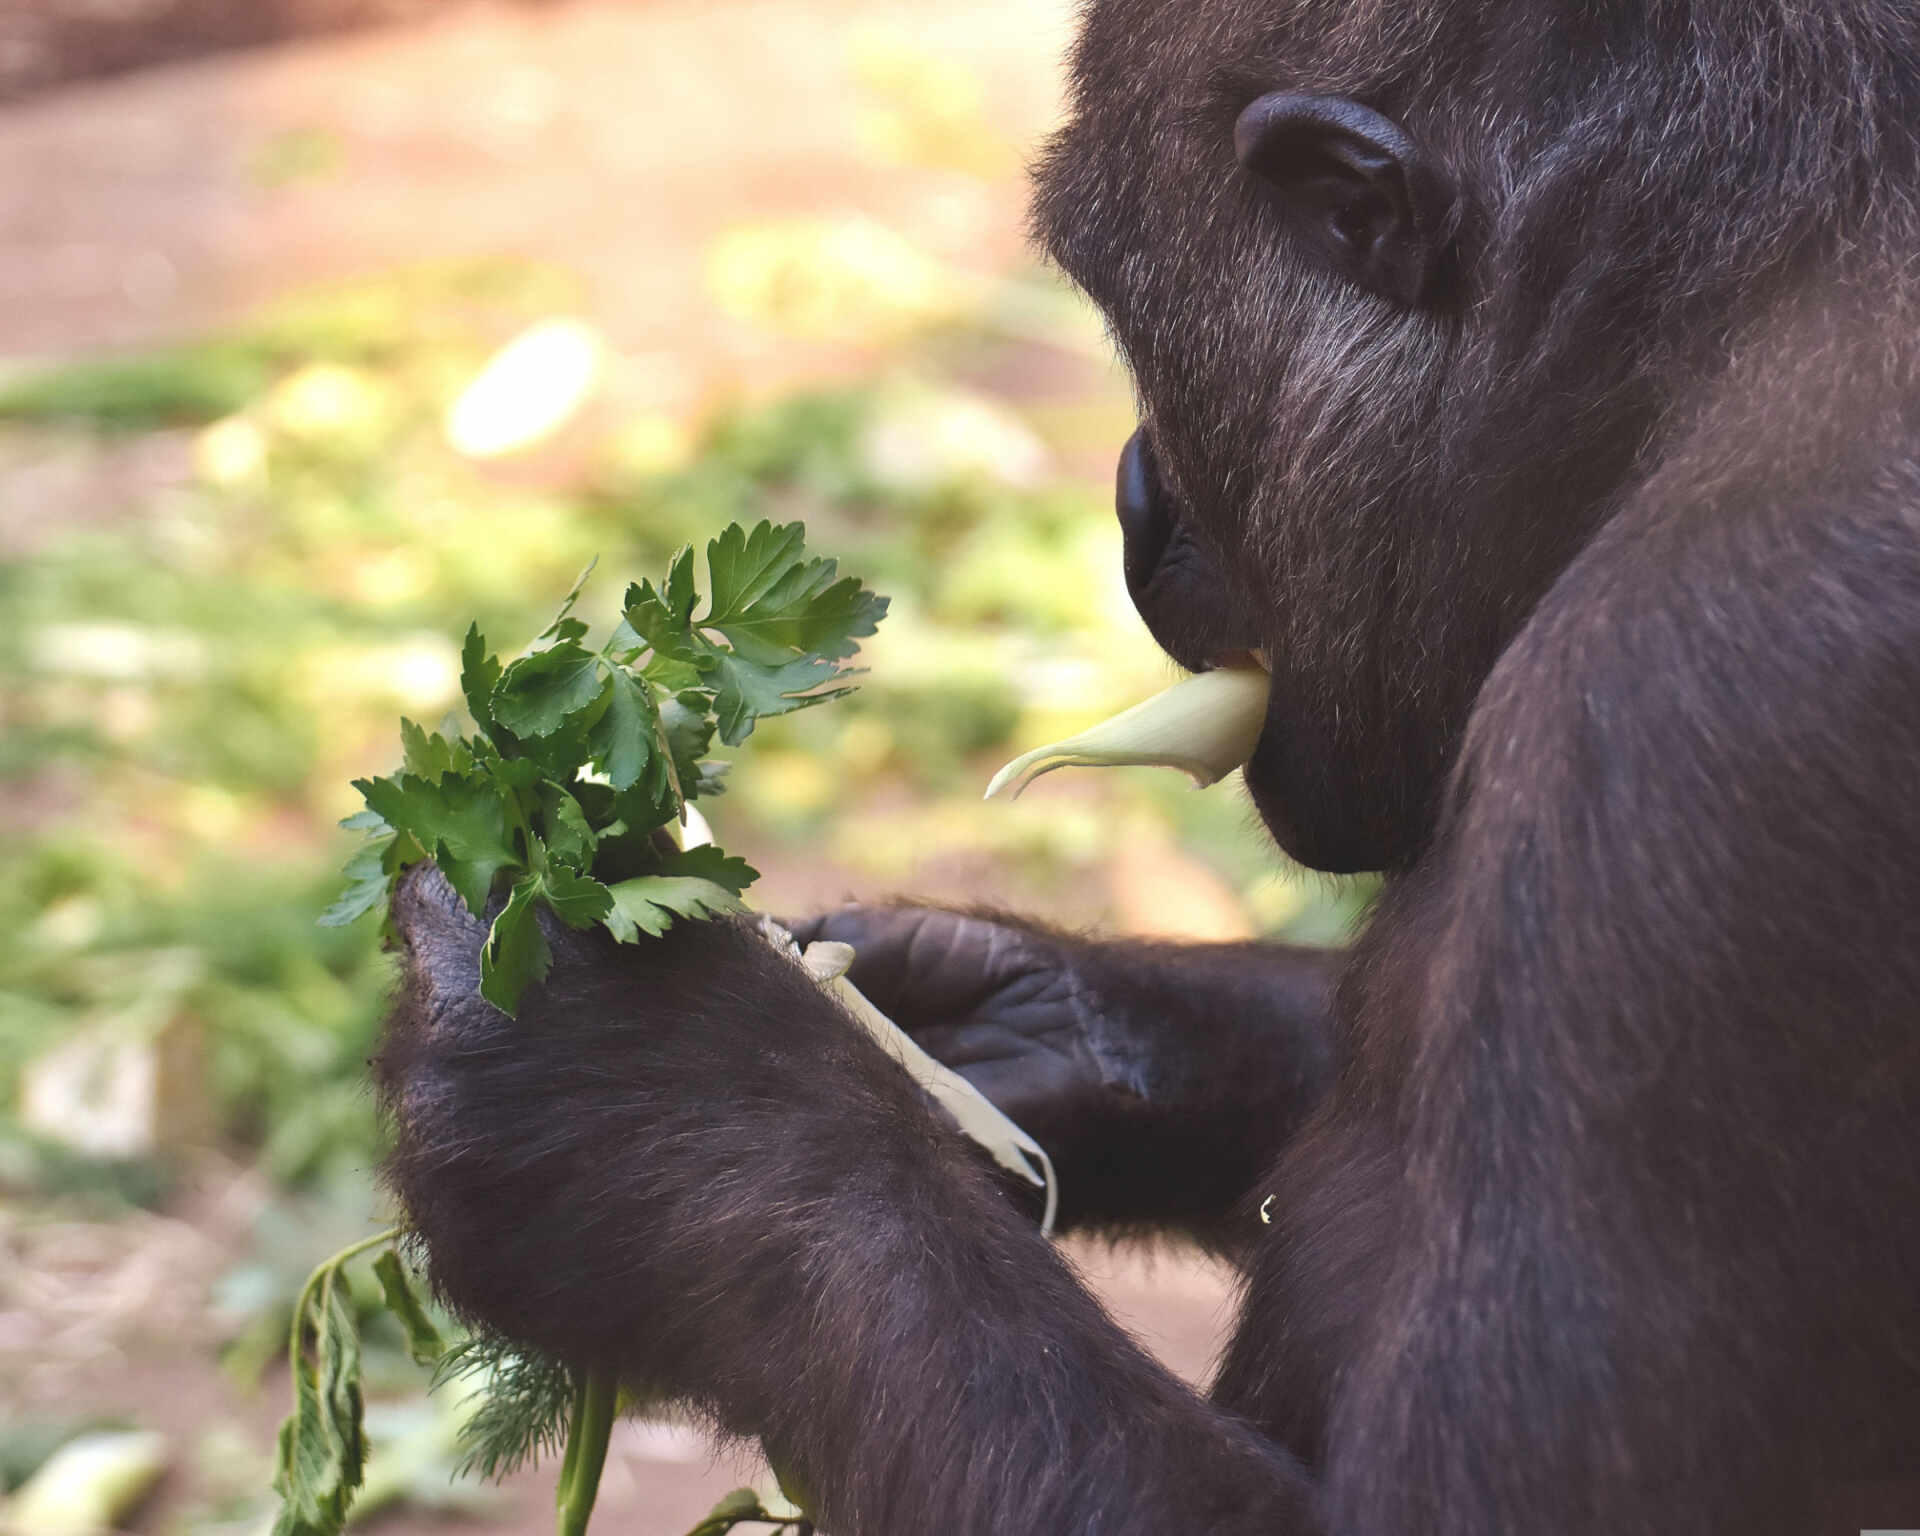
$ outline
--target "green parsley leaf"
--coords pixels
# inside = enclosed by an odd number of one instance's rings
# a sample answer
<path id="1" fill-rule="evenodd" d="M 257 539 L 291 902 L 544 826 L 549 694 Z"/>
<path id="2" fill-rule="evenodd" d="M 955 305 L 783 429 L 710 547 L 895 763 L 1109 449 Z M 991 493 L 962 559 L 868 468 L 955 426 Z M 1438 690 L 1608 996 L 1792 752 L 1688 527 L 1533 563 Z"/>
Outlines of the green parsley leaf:
<path id="1" fill-rule="evenodd" d="M 564 787 L 550 780 L 537 784 L 536 792 L 541 810 L 541 826 L 549 859 L 582 871 L 590 865 L 598 837 L 578 799 Z"/>
<path id="2" fill-rule="evenodd" d="M 383 837 L 371 839 L 352 856 L 345 868 L 348 887 L 319 917 L 319 925 L 326 927 L 344 927 L 385 902 L 390 881 L 385 859 L 386 853 L 394 841 L 394 834 L 389 832 Z"/>
<path id="3" fill-rule="evenodd" d="M 474 722 L 483 736 L 489 736 L 496 723 L 491 709 L 491 697 L 501 678 L 501 666 L 488 650 L 485 638 L 476 624 L 470 626 L 464 641 L 462 655 L 461 688 Z"/>
<path id="4" fill-rule="evenodd" d="M 652 649 L 658 656 L 692 664 L 699 659 L 692 631 L 692 612 L 698 601 L 693 572 L 693 553 L 690 546 L 684 546 L 673 556 L 665 582 L 659 591 L 646 579 L 632 584 L 627 591 L 622 620 L 639 644 Z"/>
<path id="5" fill-rule="evenodd" d="M 655 754 L 658 708 L 646 684 L 625 668 L 616 668 L 611 674 L 607 708 L 588 735 L 593 759 L 615 789 L 625 790 L 637 783 Z"/>
<path id="6" fill-rule="evenodd" d="M 371 809 L 433 857 L 470 910 L 478 915 L 483 911 L 495 876 L 521 864 L 508 837 L 506 807 L 498 790 L 486 777 L 447 777 L 436 783 L 407 772 L 396 777 L 354 781 Z"/>
<path id="7" fill-rule="evenodd" d="M 604 687 L 601 658 L 579 645 L 577 637 L 560 639 L 546 648 L 521 657 L 509 665 L 493 691 L 491 702 L 494 718 L 518 737 L 542 737 L 554 734 L 573 717 L 590 708 L 599 699 Z"/>
<path id="8" fill-rule="evenodd" d="M 524 876 L 514 884 L 509 900 L 494 920 L 481 953 L 480 993 L 509 1016 L 515 1013 L 520 997 L 527 987 L 544 979 L 552 963 L 551 950 L 537 919 L 536 901 L 543 893 L 543 883 L 537 875 Z"/>
<path id="9" fill-rule="evenodd" d="M 431 734 L 410 720 L 403 718 L 401 724 L 405 768 L 411 773 L 436 781 L 448 773 L 465 773 L 472 767 L 473 756 L 466 744 L 456 739 L 450 743 L 435 732 Z"/>
<path id="10" fill-rule="evenodd" d="M 544 877 L 542 894 L 550 907 L 562 921 L 577 929 L 587 928 L 607 917 L 613 908 L 613 900 L 608 887 L 592 877 L 555 867 Z"/>
<path id="11" fill-rule="evenodd" d="M 612 910 L 605 919 L 607 927 L 620 942 L 634 942 L 641 931 L 656 937 L 665 933 L 676 918 L 706 918 L 745 910 L 737 894 L 708 879 L 690 876 L 643 876 L 622 881 L 608 887 L 613 902 Z"/>
<path id="12" fill-rule="evenodd" d="M 725 854 L 718 846 L 706 845 L 669 854 L 661 862 L 661 875 L 673 877 L 691 877 L 709 881 L 738 897 L 759 878 L 759 871 L 743 859 Z"/>
<path id="13" fill-rule="evenodd" d="M 851 691 L 848 687 L 821 689 L 821 685 L 840 674 L 830 661 L 805 656 L 777 665 L 758 664 L 722 651 L 716 655 L 718 683 L 716 702 L 720 739 L 729 746 L 738 746 L 750 735 L 758 718 L 781 715 L 825 702 Z"/>
<path id="14" fill-rule="evenodd" d="M 854 651 L 858 638 L 873 634 L 888 604 L 852 577 L 836 582 L 837 562 L 828 558 L 803 558 L 804 528 L 799 523 L 777 526 L 763 520 L 748 534 L 733 524 L 708 546 L 712 588 L 710 607 L 699 626 L 723 633 L 741 658 L 774 665 L 799 652 L 834 661 Z"/>

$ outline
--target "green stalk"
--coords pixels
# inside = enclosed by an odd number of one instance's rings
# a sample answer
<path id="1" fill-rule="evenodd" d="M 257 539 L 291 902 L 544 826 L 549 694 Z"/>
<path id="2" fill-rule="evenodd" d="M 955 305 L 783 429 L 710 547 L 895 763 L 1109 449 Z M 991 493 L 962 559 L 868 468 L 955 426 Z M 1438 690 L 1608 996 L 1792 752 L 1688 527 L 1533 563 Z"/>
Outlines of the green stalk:
<path id="1" fill-rule="evenodd" d="M 559 1476 L 557 1495 L 557 1536 L 584 1536 L 595 1501 L 616 1413 L 618 1382 L 611 1370 L 593 1369 L 576 1378 L 568 1441 Z"/>

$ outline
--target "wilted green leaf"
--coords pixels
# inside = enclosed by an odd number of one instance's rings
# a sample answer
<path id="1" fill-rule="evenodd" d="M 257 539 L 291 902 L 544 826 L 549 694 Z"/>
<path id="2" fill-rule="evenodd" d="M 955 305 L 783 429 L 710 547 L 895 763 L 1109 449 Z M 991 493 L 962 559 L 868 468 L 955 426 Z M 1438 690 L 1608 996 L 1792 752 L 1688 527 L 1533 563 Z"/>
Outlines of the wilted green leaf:
<path id="1" fill-rule="evenodd" d="M 374 1262 L 373 1271 L 380 1285 L 388 1310 L 400 1323 L 407 1337 L 411 1356 L 417 1365 L 434 1366 L 445 1351 L 445 1344 L 414 1291 L 398 1255 L 393 1249 L 387 1249 Z"/>

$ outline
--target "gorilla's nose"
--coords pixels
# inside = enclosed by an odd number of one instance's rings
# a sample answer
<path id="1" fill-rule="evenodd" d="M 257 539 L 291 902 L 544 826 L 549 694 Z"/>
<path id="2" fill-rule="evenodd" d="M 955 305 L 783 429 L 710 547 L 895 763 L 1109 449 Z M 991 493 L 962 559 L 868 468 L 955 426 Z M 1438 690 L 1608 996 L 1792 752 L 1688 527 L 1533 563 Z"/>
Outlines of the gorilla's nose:
<path id="1" fill-rule="evenodd" d="M 1124 537 L 1123 567 L 1129 590 L 1137 596 L 1157 569 L 1175 527 L 1150 441 L 1142 430 L 1136 430 L 1121 451 L 1116 480 L 1116 512 Z"/>

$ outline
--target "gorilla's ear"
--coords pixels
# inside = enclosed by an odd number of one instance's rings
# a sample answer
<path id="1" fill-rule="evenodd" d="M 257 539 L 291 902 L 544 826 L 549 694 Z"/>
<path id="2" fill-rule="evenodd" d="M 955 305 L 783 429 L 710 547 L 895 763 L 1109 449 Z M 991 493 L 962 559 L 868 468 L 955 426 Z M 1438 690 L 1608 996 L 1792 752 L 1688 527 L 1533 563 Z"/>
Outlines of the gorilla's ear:
<path id="1" fill-rule="evenodd" d="M 1414 307 L 1428 297 L 1447 242 L 1452 190 L 1442 172 L 1398 124 L 1350 98 L 1274 91 L 1258 98 L 1241 112 L 1235 126 L 1235 150 L 1240 164 L 1276 194 L 1289 224 L 1323 259 L 1358 285 L 1404 306 Z"/>

